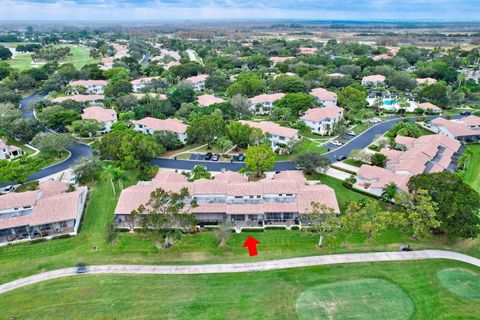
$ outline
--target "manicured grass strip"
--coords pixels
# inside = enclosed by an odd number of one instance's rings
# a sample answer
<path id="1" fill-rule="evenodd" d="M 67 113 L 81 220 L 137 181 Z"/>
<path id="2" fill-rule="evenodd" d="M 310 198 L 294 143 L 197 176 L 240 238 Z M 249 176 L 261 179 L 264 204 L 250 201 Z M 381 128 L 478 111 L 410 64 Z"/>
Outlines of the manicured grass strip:
<path id="1" fill-rule="evenodd" d="M 399 287 L 392 283 L 386 280 L 370 278 L 347 281 L 336 282 L 312 287 L 304 291 L 297 300 L 296 307 L 299 319 L 365 319 L 389 320 L 398 319 L 409 319 L 414 311 L 414 306 L 408 295 Z"/>
<path id="2" fill-rule="evenodd" d="M 438 272 L 437 275 L 439 281 L 442 286 L 456 295 L 465 298 L 465 299 L 480 300 L 480 274 L 474 272 L 469 270 L 456 268 L 448 268 L 450 269 L 445 269 Z"/>
<path id="3" fill-rule="evenodd" d="M 476 145 L 471 145 L 467 148 L 471 153 L 469 157 L 468 162 L 466 165 L 466 168 L 464 177 L 464 181 L 468 184 L 478 192 L 480 193 L 480 144 L 474 144 Z"/>
<path id="4" fill-rule="evenodd" d="M 306 290 L 324 285 L 331 285 L 368 278 L 383 279 L 376 282 L 378 288 L 370 286 L 364 291 L 358 285 L 349 287 L 362 295 L 362 299 L 371 303 L 366 309 L 358 309 L 360 315 L 371 313 L 370 319 L 380 319 L 378 311 L 388 306 L 398 311 L 403 305 L 405 314 L 411 314 L 413 302 L 415 309 L 412 319 L 480 319 L 480 308 L 478 304 L 451 294 L 439 284 L 435 273 L 446 268 L 474 268 L 461 263 L 441 260 L 403 262 L 338 265 L 320 267 L 300 268 L 263 272 L 179 276 L 165 275 L 86 275 L 44 282 L 0 295 L 0 319 L 35 319 L 298 319 L 296 303 L 299 296 Z M 390 319 L 403 319 L 390 314 Z M 322 319 L 320 313 L 313 318 Z M 353 319 L 349 318 L 333 317 L 333 319 Z M 386 295 L 380 297 L 379 291 Z"/>

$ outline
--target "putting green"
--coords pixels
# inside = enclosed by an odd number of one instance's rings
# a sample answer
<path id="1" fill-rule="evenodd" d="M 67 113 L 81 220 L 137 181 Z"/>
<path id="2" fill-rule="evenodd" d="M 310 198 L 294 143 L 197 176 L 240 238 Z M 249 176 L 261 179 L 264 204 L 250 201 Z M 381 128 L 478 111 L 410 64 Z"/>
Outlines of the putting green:
<path id="1" fill-rule="evenodd" d="M 441 285 L 448 290 L 454 294 L 467 299 L 480 300 L 480 276 L 472 271 L 466 269 L 456 268 L 450 268 L 441 270 L 437 273 L 437 277 Z"/>
<path id="2" fill-rule="evenodd" d="M 393 320 L 408 319 L 414 314 L 414 306 L 408 295 L 398 286 L 388 281 L 380 279 L 361 279 L 357 280 L 337 282 L 329 284 L 321 285 L 310 288 L 301 293 L 297 300 L 296 309 L 299 319 L 374 319 L 379 320 L 384 319 Z"/>

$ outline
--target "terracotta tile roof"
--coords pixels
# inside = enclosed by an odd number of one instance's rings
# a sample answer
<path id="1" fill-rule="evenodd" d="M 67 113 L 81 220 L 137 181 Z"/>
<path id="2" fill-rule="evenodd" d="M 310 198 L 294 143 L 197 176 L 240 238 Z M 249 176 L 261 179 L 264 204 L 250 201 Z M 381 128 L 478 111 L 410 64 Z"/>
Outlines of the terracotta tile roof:
<path id="1" fill-rule="evenodd" d="M 443 118 L 439 117 L 431 121 L 436 126 L 443 127 L 445 128 L 456 137 L 462 136 L 479 135 L 480 133 L 478 130 L 476 131 L 472 129 L 462 121 L 457 121 L 447 120 Z"/>
<path id="2" fill-rule="evenodd" d="M 395 139 L 395 142 L 398 144 L 405 145 L 407 148 L 412 147 L 415 140 L 415 138 L 413 138 L 405 136 L 397 135 Z"/>
<path id="3" fill-rule="evenodd" d="M 54 103 L 61 103 L 67 100 L 72 100 L 78 102 L 85 102 L 102 100 L 105 98 L 104 95 L 99 95 L 93 94 L 95 95 L 73 95 L 61 97 L 56 98 L 51 101 Z"/>
<path id="4" fill-rule="evenodd" d="M 314 122 L 319 122 L 323 121 L 327 119 L 333 119 L 337 117 L 343 113 L 344 109 L 336 106 L 330 106 L 326 107 L 318 108 L 313 108 L 306 111 L 305 115 L 302 116 L 301 119 Z"/>
<path id="5" fill-rule="evenodd" d="M 392 56 L 391 56 L 387 54 L 382 54 L 378 55 L 374 56 L 373 55 L 372 60 L 377 61 L 384 59 L 392 59 Z"/>
<path id="6" fill-rule="evenodd" d="M 299 189 L 297 197 L 298 212 L 302 214 L 306 213 L 311 211 L 312 202 L 314 202 L 325 205 L 330 208 L 333 208 L 336 213 L 340 212 L 339 206 L 336 198 L 335 191 L 331 187 L 324 185 L 313 185 L 305 186 Z"/>
<path id="7" fill-rule="evenodd" d="M 371 76 L 366 76 L 362 78 L 362 81 L 365 82 L 381 82 L 385 81 L 385 76 L 381 75 L 369 75 Z"/>
<path id="8" fill-rule="evenodd" d="M 30 212 L 24 211 L 24 215 L 14 217 L 0 218 L 0 229 L 24 226 L 33 226 L 70 220 L 77 217 L 81 205 L 80 200 L 84 192 L 86 192 L 86 188 L 72 192 L 65 192 L 67 188 L 67 184 L 56 181 L 48 181 L 40 183 L 40 190 L 36 191 L 29 191 L 21 193 L 11 193 L 0 196 L 0 210 L 31 206 Z"/>
<path id="9" fill-rule="evenodd" d="M 318 48 L 302 47 L 300 47 L 299 50 L 301 54 L 316 54 L 318 50 Z"/>
<path id="10" fill-rule="evenodd" d="M 474 126 L 480 126 L 480 117 L 474 115 L 470 115 L 470 116 L 465 117 L 459 120 L 465 123 L 469 126 L 473 127 Z"/>
<path id="11" fill-rule="evenodd" d="M 166 170 L 159 170 L 156 175 L 152 180 L 152 181 L 159 182 L 170 182 L 181 183 L 185 183 L 187 182 L 187 178 L 183 174 L 172 171 Z"/>
<path id="12" fill-rule="evenodd" d="M 244 175 L 237 172 L 230 171 L 226 171 L 222 173 L 220 173 L 214 176 L 214 180 L 216 181 L 227 182 L 245 182 L 248 180 L 247 179 Z"/>
<path id="13" fill-rule="evenodd" d="M 204 106 L 208 106 L 219 103 L 222 103 L 226 100 L 219 98 L 218 98 L 212 95 L 207 94 L 203 94 L 205 95 L 202 95 L 197 98 L 198 100 L 199 105 Z"/>
<path id="14" fill-rule="evenodd" d="M 292 170 L 288 171 L 283 171 L 278 173 L 273 176 L 274 181 L 275 180 L 286 181 L 284 180 L 291 181 L 299 181 L 303 183 L 301 184 L 305 184 L 306 180 L 304 175 L 303 175 L 302 171 L 295 170 Z"/>
<path id="15" fill-rule="evenodd" d="M 75 81 L 70 81 L 69 85 L 72 86 L 91 86 L 96 85 L 101 86 L 105 86 L 109 83 L 108 82 L 107 80 L 77 80 Z"/>
<path id="16" fill-rule="evenodd" d="M 192 195 L 219 195 L 217 194 L 223 195 L 227 194 L 227 182 L 218 181 L 212 180 L 201 179 L 193 182 Z"/>
<path id="17" fill-rule="evenodd" d="M 181 121 L 177 119 L 172 118 L 164 119 L 159 119 L 151 117 L 147 117 L 142 119 L 135 122 L 135 123 L 143 125 L 149 129 L 155 131 L 170 131 L 178 133 L 185 133 L 188 127 L 188 126 Z"/>
<path id="18" fill-rule="evenodd" d="M 438 81 L 436 79 L 430 78 L 417 78 L 416 81 L 418 85 L 426 83 L 429 85 L 434 84 Z"/>
<path id="19" fill-rule="evenodd" d="M 261 180 L 260 184 L 262 188 L 263 194 L 295 194 L 297 191 L 297 185 L 295 181 L 294 180 L 290 181 L 286 180 L 282 181 L 283 180 Z"/>
<path id="20" fill-rule="evenodd" d="M 209 76 L 208 74 L 199 74 L 199 75 L 186 78 L 185 80 L 194 83 L 194 84 L 198 82 L 206 81 Z"/>
<path id="21" fill-rule="evenodd" d="M 362 165 L 356 175 L 366 180 L 376 180 L 369 183 L 369 187 L 376 188 L 382 188 L 391 183 L 391 182 L 395 183 L 397 187 L 405 191 L 408 191 L 407 185 L 410 175 L 400 175 L 393 172 L 384 168 L 368 165 Z"/>
<path id="22" fill-rule="evenodd" d="M 257 122 L 244 120 L 240 120 L 239 122 L 245 124 L 249 125 L 249 126 L 261 129 L 263 133 L 267 133 L 280 136 L 291 138 L 295 137 L 298 133 L 298 130 L 281 126 L 273 122 L 269 121 L 263 121 Z"/>
<path id="23" fill-rule="evenodd" d="M 420 106 L 418 107 L 424 110 L 432 110 L 439 111 L 443 110 L 439 107 L 431 103 L 427 102 L 425 103 L 421 103 L 417 106 Z"/>
<path id="24" fill-rule="evenodd" d="M 258 95 L 254 97 L 250 98 L 250 103 L 254 105 L 264 103 L 274 103 L 274 102 L 283 98 L 285 94 L 283 93 L 275 93 L 273 94 L 264 94 Z"/>
<path id="25" fill-rule="evenodd" d="M 82 116 L 81 114 L 82 119 L 91 119 L 96 120 L 100 122 L 115 121 L 117 118 L 117 114 L 115 110 L 111 109 L 107 109 L 97 106 L 91 106 L 93 107 L 84 108 L 83 111 Z"/>
<path id="26" fill-rule="evenodd" d="M 31 206 L 35 204 L 38 196 L 39 196 L 38 191 L 28 191 L 20 193 L 11 192 L 4 195 L 0 195 L 0 210 L 3 210 L 27 206 Z"/>
<path id="27" fill-rule="evenodd" d="M 274 64 L 278 63 L 282 63 L 288 60 L 293 59 L 294 59 L 294 57 L 290 57 L 286 56 L 287 57 L 276 56 L 278 57 L 270 57 L 270 62 L 271 60 Z"/>
<path id="28" fill-rule="evenodd" d="M 167 96 L 165 94 L 149 93 L 132 93 L 131 96 L 132 94 L 135 98 L 140 100 L 141 99 L 145 97 L 148 97 L 157 98 L 161 100 L 167 100 Z"/>
<path id="29" fill-rule="evenodd" d="M 160 79 L 160 77 L 142 77 L 144 78 L 140 78 L 132 80 L 131 83 L 132 85 L 137 84 L 147 84 L 153 81 L 153 80 Z"/>
<path id="30" fill-rule="evenodd" d="M 321 88 L 315 88 L 311 90 L 310 94 L 316 97 L 320 100 L 324 100 L 327 101 L 332 100 L 336 100 L 337 98 L 337 94 L 334 92 L 328 91 L 327 89 Z"/>

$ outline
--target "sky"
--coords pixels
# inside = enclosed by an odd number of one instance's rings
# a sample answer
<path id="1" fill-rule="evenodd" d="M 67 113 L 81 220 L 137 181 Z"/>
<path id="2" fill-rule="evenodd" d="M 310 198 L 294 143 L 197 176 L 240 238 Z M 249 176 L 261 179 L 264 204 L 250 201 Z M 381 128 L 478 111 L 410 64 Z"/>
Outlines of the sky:
<path id="1" fill-rule="evenodd" d="M 276 0 L 127 0 L 0 0 L 0 21 L 25 20 L 67 20 L 71 21 L 80 20 L 166 20 L 229 19 L 310 19 L 333 20 L 409 19 L 414 20 L 461 20 L 465 21 L 480 20 L 480 0 L 300 0 L 296 1 Z"/>

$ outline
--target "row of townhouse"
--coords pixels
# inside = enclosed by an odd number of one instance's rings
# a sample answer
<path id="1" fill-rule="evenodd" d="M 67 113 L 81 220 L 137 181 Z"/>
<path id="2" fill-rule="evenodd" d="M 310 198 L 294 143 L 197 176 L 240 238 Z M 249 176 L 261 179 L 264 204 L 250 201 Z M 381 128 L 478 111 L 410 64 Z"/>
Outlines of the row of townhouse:
<path id="1" fill-rule="evenodd" d="M 140 227 L 140 221 L 146 212 L 142 212 L 135 222 L 131 217 L 131 212 L 149 201 L 150 195 L 155 189 L 162 189 L 171 192 L 179 192 L 184 188 L 188 189 L 189 195 L 185 205 L 185 211 L 195 215 L 200 225 L 215 225 L 224 221 L 231 222 L 237 230 L 245 227 L 252 228 L 263 228 L 270 225 L 287 226 L 308 224 L 308 215 L 312 210 L 313 202 L 332 208 L 336 215 L 340 213 L 339 207 L 334 190 L 326 185 L 309 185 L 301 171 L 285 171 L 277 174 L 271 179 L 266 179 L 255 182 L 249 182 L 245 176 L 239 173 L 229 171 L 217 174 L 212 180 L 202 179 L 189 183 L 184 175 L 170 171 L 160 171 L 152 181 L 139 183 L 123 190 L 119 198 L 115 211 L 115 222 L 118 227 L 135 228 Z M 193 199 L 196 205 L 190 205 Z"/>
<path id="2" fill-rule="evenodd" d="M 71 94 L 80 94 L 78 87 L 83 87 L 86 94 L 103 94 L 105 88 L 108 84 L 108 80 L 76 80 L 69 83 L 71 90 Z M 132 91 L 136 93 L 140 91 L 150 85 L 152 81 L 160 79 L 160 77 L 145 77 L 143 78 L 135 79 L 131 81 L 132 87 Z"/>
<path id="3" fill-rule="evenodd" d="M 435 131 L 456 139 L 463 142 L 480 142 L 480 117 L 473 115 L 468 116 L 460 119 L 452 120 L 448 120 L 440 117 L 432 120 L 431 125 L 431 129 Z"/>
<path id="4" fill-rule="evenodd" d="M 4 140 L 0 138 L 0 160 L 7 160 L 12 159 L 21 155 L 22 155 L 22 151 L 21 148 L 15 146 L 11 146 L 7 144 Z"/>
<path id="5" fill-rule="evenodd" d="M 394 139 L 396 143 L 403 146 L 403 151 L 385 148 L 380 151 L 387 159 L 386 168 L 368 165 L 362 165 L 357 173 L 356 181 L 354 187 L 379 196 L 381 195 L 384 187 L 393 182 L 399 190 L 408 191 L 407 184 L 409 180 L 412 176 L 424 173 L 431 173 L 447 171 L 452 172 L 456 170 L 456 163 L 463 149 L 460 142 L 443 134 L 435 134 L 414 138 L 399 136 Z"/>
<path id="6" fill-rule="evenodd" d="M 281 126 L 273 122 L 269 121 L 262 121 L 258 122 L 254 121 L 240 120 L 239 122 L 261 130 L 263 134 L 268 135 L 268 137 L 271 142 L 271 146 L 272 150 L 276 151 L 280 151 L 284 150 L 286 146 L 292 144 L 300 139 L 300 135 L 298 134 L 298 130 L 286 127 Z"/>
<path id="7" fill-rule="evenodd" d="M 142 132 L 144 134 L 152 134 L 155 132 L 165 131 L 175 133 L 180 142 L 186 143 L 187 139 L 187 131 L 188 125 L 184 123 L 180 120 L 172 118 L 165 119 L 161 119 L 150 117 L 146 117 L 134 122 L 134 130 Z"/>
<path id="8" fill-rule="evenodd" d="M 76 235 L 81 219 L 87 194 L 87 187 L 78 188 L 74 191 L 68 192 L 68 184 L 61 182 L 52 180 L 39 183 L 39 190 L 19 193 L 9 193 L 4 195 L 0 195 L 0 246 L 7 245 L 11 243 L 24 242 L 39 238 L 50 238 L 64 234 Z"/>

